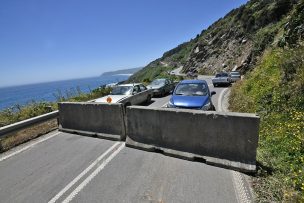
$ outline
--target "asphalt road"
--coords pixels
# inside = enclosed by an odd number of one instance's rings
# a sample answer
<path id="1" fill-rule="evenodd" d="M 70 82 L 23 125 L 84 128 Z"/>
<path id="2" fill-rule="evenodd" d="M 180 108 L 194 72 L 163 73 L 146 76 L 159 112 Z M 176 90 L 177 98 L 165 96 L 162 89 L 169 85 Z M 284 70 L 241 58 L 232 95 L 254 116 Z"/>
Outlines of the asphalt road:
<path id="1" fill-rule="evenodd" d="M 203 163 L 187 161 L 158 154 L 125 147 L 124 143 L 59 132 L 55 131 L 18 147 L 0 156 L 0 202 L 30 203 L 41 202 L 246 202 L 244 186 L 245 182 L 242 175 L 233 171 L 207 165 Z M 149 106 L 160 107 L 168 102 L 170 96 L 154 99 Z M 212 98 L 216 108 L 221 94 L 225 88 L 216 88 L 210 87 L 211 91 L 214 90 L 218 93 Z M 210 83 L 208 76 L 206 80 Z"/>

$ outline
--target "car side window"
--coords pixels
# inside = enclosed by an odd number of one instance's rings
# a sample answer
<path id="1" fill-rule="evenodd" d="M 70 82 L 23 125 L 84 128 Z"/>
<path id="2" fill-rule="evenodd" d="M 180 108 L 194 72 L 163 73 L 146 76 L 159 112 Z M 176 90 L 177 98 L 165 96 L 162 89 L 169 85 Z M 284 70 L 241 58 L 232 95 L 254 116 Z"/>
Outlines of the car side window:
<path id="1" fill-rule="evenodd" d="M 144 85 L 140 85 L 140 90 L 143 91 L 147 90 L 147 89 Z"/>
<path id="2" fill-rule="evenodd" d="M 134 85 L 133 93 L 135 93 L 135 94 L 140 92 L 140 89 L 138 85 L 136 85 L 135 87 Z"/>

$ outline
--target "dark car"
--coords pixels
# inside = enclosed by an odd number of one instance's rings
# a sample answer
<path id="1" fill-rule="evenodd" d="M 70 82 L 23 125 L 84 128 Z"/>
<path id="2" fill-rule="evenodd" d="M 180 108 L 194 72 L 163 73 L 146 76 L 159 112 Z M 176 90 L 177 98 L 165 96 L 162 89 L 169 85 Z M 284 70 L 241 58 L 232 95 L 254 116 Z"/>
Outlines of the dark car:
<path id="1" fill-rule="evenodd" d="M 184 80 L 177 84 L 177 85 L 168 103 L 167 107 L 170 108 L 178 108 L 195 109 L 199 109 L 207 111 L 215 111 L 215 108 L 213 104 L 211 99 L 212 95 L 216 94 L 214 91 L 210 92 L 207 82 L 204 80 Z"/>
<path id="2" fill-rule="evenodd" d="M 153 96 L 164 96 L 174 89 L 174 83 L 168 79 L 162 78 L 158 79 L 155 79 L 152 83 L 147 86 L 148 89 L 152 89 L 153 91 Z"/>

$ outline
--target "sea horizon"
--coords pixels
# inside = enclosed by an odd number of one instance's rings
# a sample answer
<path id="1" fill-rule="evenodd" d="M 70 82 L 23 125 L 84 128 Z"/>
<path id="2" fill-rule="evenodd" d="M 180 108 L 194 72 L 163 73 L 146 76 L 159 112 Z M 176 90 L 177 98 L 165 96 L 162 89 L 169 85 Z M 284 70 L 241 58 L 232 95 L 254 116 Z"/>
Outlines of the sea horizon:
<path id="1" fill-rule="evenodd" d="M 30 83 L 18 84 L 14 85 L 10 85 L 0 86 L 0 90 L 2 88 L 19 87 L 20 86 L 35 85 L 48 83 L 59 82 L 68 81 L 75 80 L 84 79 L 97 78 L 104 77 L 102 76 L 91 76 L 87 77 L 83 77 L 66 79 L 53 80 L 47 81 L 36 82 Z M 113 76 L 112 74 L 111 76 Z"/>
<path id="2" fill-rule="evenodd" d="M 55 95 L 61 93 L 65 96 L 70 92 L 77 92 L 79 88 L 79 90 L 84 93 L 88 93 L 94 89 L 107 84 L 115 82 L 120 82 L 128 79 L 130 75 L 114 75 L 110 76 L 100 76 L 80 78 L 63 80 L 44 82 L 30 84 L 18 85 L 14 86 L 0 87 L 0 111 L 9 108 L 11 108 L 16 105 L 26 105 L 32 102 L 54 102 L 57 100 Z"/>

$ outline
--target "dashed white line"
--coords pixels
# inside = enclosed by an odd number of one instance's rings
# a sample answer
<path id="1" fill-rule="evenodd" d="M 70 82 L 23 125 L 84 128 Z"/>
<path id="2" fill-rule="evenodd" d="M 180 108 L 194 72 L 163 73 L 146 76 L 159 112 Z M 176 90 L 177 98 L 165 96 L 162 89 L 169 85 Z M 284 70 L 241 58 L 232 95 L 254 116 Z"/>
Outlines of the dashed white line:
<path id="1" fill-rule="evenodd" d="M 83 171 L 75 178 L 65 187 L 56 195 L 47 203 L 54 203 L 67 191 L 78 181 L 84 176 L 95 166 L 107 155 L 116 147 L 120 144 L 120 142 L 116 142 L 115 144 L 110 147 L 107 151 L 102 154 L 93 162 Z"/>
<path id="2" fill-rule="evenodd" d="M 0 157 L 0 162 L 7 159 L 24 151 L 35 146 L 36 145 L 49 139 L 61 133 L 59 132 L 56 133 L 51 135 L 38 140 L 33 142 L 33 143 L 26 146 L 16 151 L 14 151 L 2 157 Z"/>
<path id="3" fill-rule="evenodd" d="M 71 201 L 94 177 L 100 172 L 104 169 L 104 168 L 118 153 L 125 147 L 125 143 L 123 143 L 118 149 L 111 154 L 108 158 L 103 161 L 101 165 L 97 168 L 81 183 L 80 184 L 63 202 L 63 203 L 67 203 Z"/>

